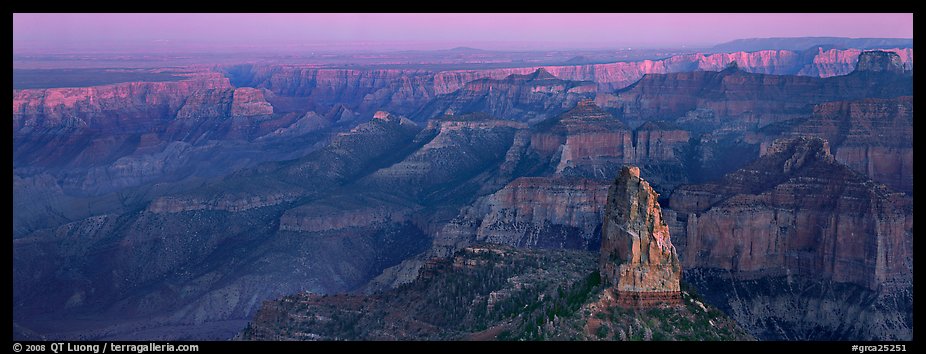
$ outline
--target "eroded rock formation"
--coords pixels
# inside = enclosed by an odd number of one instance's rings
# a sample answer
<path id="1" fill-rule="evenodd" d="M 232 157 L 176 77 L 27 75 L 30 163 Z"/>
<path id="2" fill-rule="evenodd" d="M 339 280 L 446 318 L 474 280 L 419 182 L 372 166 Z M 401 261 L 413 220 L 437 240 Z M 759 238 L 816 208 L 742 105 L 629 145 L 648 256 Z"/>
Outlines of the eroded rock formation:
<path id="1" fill-rule="evenodd" d="M 762 339 L 910 339 L 912 334 L 912 198 L 891 190 L 842 164 L 831 154 L 827 142 L 819 138 L 800 137 L 780 140 L 770 146 L 763 157 L 717 182 L 681 187 L 674 192 L 664 213 L 685 270 L 685 279 L 710 301 L 725 311 Z"/>
<path id="2" fill-rule="evenodd" d="M 676 303 L 680 300 L 679 285 L 681 269 L 677 254 L 670 238 L 668 227 L 662 218 L 661 209 L 657 202 L 658 195 L 640 175 L 640 169 L 633 166 L 623 167 L 620 174 L 610 188 L 602 233 L 600 260 L 600 271 L 603 282 L 616 287 L 618 296 L 617 302 L 624 306 L 650 306 L 660 303 Z"/>

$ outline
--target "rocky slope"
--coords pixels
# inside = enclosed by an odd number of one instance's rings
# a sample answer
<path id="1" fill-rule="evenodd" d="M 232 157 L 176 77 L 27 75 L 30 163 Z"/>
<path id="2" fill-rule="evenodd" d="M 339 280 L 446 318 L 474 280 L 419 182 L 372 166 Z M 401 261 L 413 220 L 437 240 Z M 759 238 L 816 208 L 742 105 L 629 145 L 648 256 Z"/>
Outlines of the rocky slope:
<path id="1" fill-rule="evenodd" d="M 886 297 L 882 294 L 908 294 L 912 281 L 912 199 L 896 193 L 835 161 L 826 141 L 818 138 L 796 138 L 779 141 L 770 146 L 762 158 L 716 183 L 680 187 L 672 196 L 666 215 L 678 245 L 683 266 L 700 275 L 704 269 L 718 269 L 733 277 L 701 279 L 700 284 L 732 282 L 731 286 L 738 288 L 741 280 L 774 281 L 782 277 L 804 279 L 824 285 L 824 289 L 850 284 L 872 301 L 856 303 L 857 309 L 818 322 L 809 317 L 778 319 L 772 318 L 741 320 L 763 322 L 765 326 L 749 328 L 763 338 L 788 338 L 777 327 L 796 326 L 803 328 L 823 326 L 821 339 L 832 333 L 853 334 L 866 327 L 879 329 L 865 330 L 866 338 L 908 338 L 911 324 L 901 321 L 908 310 L 904 300 L 887 304 L 873 300 Z M 741 309 L 765 301 L 766 297 L 777 298 L 790 309 L 823 310 L 825 291 L 802 297 L 793 292 L 785 295 L 754 292 L 752 296 L 709 298 Z M 861 317 L 873 322 L 859 323 L 850 313 L 862 313 Z M 764 316 L 778 316 L 770 312 L 763 312 Z M 787 303 L 786 297 L 798 302 Z"/>
<path id="2" fill-rule="evenodd" d="M 218 73 L 197 69 L 170 69 L 184 74 L 183 80 L 168 82 L 133 82 L 91 87 L 13 90 L 13 149 L 14 175 L 24 183 L 14 183 L 14 196 L 20 206 L 14 216 L 14 236 L 18 237 L 42 227 L 52 227 L 101 213 L 118 213 L 142 207 L 158 196 L 188 190 L 206 180 L 266 161 L 285 160 L 305 155 L 322 144 L 335 123 L 309 121 L 316 113 L 277 113 L 268 101 L 274 95 L 266 90 L 232 87 L 227 79 Z M 56 195 L 28 188 L 38 183 L 49 187 Z M 92 207 L 77 208 L 78 204 Z"/>
<path id="3" fill-rule="evenodd" d="M 211 180 L 183 193 L 164 193 L 140 209 L 114 214 L 86 228 L 93 218 L 32 232 L 14 242 L 17 272 L 14 296 L 14 316 L 20 325 L 53 338 L 124 338 L 139 333 L 155 333 L 174 338 L 172 328 L 201 324 L 200 329 L 180 336 L 186 338 L 228 335 L 228 329 L 253 313 L 255 302 L 304 289 L 322 293 L 350 291 L 404 259 L 427 250 L 433 225 L 442 225 L 457 210 L 479 196 L 483 188 L 499 188 L 509 181 L 504 176 L 524 141 L 523 124 L 480 116 L 459 116 L 431 123 L 424 128 L 405 118 L 380 111 L 368 122 L 335 136 L 328 146 L 295 160 L 265 163 Z M 80 248 L 60 246 L 61 237 L 87 240 Z M 77 315 L 103 325 L 62 321 Z M 33 260 L 51 257 L 59 261 L 39 265 Z M 66 276 L 56 270 L 65 268 L 73 270 Z"/>
<path id="4" fill-rule="evenodd" d="M 481 245 L 462 249 L 450 258 L 429 262 L 417 280 L 402 287 L 371 295 L 322 295 L 303 293 L 264 303 L 252 322 L 237 336 L 238 340 L 732 340 L 750 339 L 737 324 L 685 292 L 685 304 L 635 311 L 614 306 L 609 294 L 600 286 L 593 253 L 556 250 L 526 250 L 494 245 Z"/>
<path id="5" fill-rule="evenodd" d="M 468 213 L 479 218 L 478 222 L 460 220 L 452 223 L 442 232 L 467 233 L 474 232 L 476 241 L 489 242 L 527 248 L 595 249 L 599 246 L 602 209 L 607 193 L 607 184 L 600 181 L 589 179 L 551 177 L 520 177 L 479 203 Z M 464 231 L 460 230 L 464 223 L 475 226 Z M 487 209 L 481 212 L 477 209 Z"/>

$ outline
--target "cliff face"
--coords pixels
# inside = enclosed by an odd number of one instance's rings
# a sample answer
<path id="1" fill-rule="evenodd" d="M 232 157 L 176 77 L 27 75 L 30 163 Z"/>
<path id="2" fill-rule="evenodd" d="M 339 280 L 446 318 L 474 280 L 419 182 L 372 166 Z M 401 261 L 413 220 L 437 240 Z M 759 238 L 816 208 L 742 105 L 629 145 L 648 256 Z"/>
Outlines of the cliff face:
<path id="1" fill-rule="evenodd" d="M 420 107 L 435 97 L 452 94 L 472 82 L 485 79 L 489 81 L 502 80 L 512 75 L 528 75 L 541 69 L 561 80 L 576 81 L 588 81 L 597 84 L 597 91 L 604 92 L 625 88 L 648 74 L 661 74 L 702 70 L 718 71 L 733 63 L 746 72 L 782 75 L 799 75 L 825 77 L 849 74 L 854 69 L 860 50 L 832 50 L 809 55 L 787 50 L 767 50 L 752 52 L 677 55 L 663 60 L 648 60 L 602 64 L 563 66 L 552 66 L 472 70 L 431 71 L 410 69 L 328 69 L 289 65 L 244 65 L 225 68 L 235 85 L 266 89 L 281 97 L 304 97 L 299 104 L 305 110 L 326 110 L 334 104 L 343 103 L 360 112 L 369 113 L 381 109 L 408 115 L 416 113 L 409 107 Z M 912 69 L 912 49 L 887 49 L 900 54 L 903 65 Z M 591 87 L 578 90 L 584 92 Z"/>
<path id="2" fill-rule="evenodd" d="M 201 146 L 212 140 L 252 140 L 294 123 L 298 115 L 273 115 L 273 108 L 265 98 L 264 91 L 248 88 L 234 88 L 219 73 L 198 72 L 181 81 L 171 82 L 135 82 L 92 87 L 15 90 L 13 99 L 14 163 L 15 167 L 36 167 L 44 169 L 72 168 L 77 169 L 95 168 L 119 174 L 120 167 L 115 165 L 120 158 L 131 160 L 150 159 L 171 154 L 166 149 L 173 143 L 181 142 Z M 89 180 L 79 182 L 85 184 L 99 179 L 88 175 Z M 155 161 L 162 164 L 170 161 Z"/>
<path id="3" fill-rule="evenodd" d="M 653 300 L 665 299 L 671 302 L 677 301 L 681 269 L 677 254 L 670 238 L 668 227 L 662 217 L 661 209 L 657 201 L 658 196 L 645 180 L 640 179 L 640 170 L 636 167 L 631 166 L 623 168 L 609 190 L 602 233 L 600 256 L 600 271 L 603 282 L 616 287 L 619 301 L 623 298 L 628 298 L 625 302 L 647 304 Z M 655 295 L 656 299 L 647 299 Z"/>
<path id="4" fill-rule="evenodd" d="M 385 110 L 401 114 L 410 114 L 436 95 L 432 87 L 433 80 L 431 72 L 419 70 L 386 70 L 324 69 L 294 65 L 239 65 L 225 69 L 227 74 L 237 86 L 244 86 L 265 89 L 277 96 L 280 103 L 293 109 L 324 111 L 338 104 L 345 104 L 350 108 L 365 114 L 381 110 Z M 298 97 L 298 100 L 287 100 L 286 97 Z"/>
<path id="5" fill-rule="evenodd" d="M 527 75 L 541 69 L 561 80 L 595 82 L 599 92 L 625 88 L 647 74 L 661 74 L 699 70 L 719 70 L 734 62 L 743 71 L 770 74 L 794 74 L 821 77 L 844 75 L 852 72 L 862 51 L 851 49 L 821 51 L 805 65 L 796 53 L 787 50 L 683 55 L 660 60 L 572 66 L 559 66 L 434 72 L 419 70 L 372 70 L 328 69 L 283 65 L 246 65 L 227 68 L 226 73 L 238 87 L 244 86 L 265 89 L 279 97 L 273 99 L 285 110 L 299 107 L 302 111 L 325 110 L 341 102 L 368 114 L 381 109 L 410 115 L 412 107 L 420 107 L 436 96 L 450 94 L 462 88 L 468 83 L 482 79 L 501 80 L 511 75 Z M 176 82 L 141 82 L 82 88 L 70 88 L 14 90 L 13 107 L 14 127 L 46 127 L 91 125 L 109 112 L 138 112 L 146 114 L 152 119 L 175 115 L 194 91 L 209 90 L 233 90 L 229 80 L 217 73 L 204 72 L 190 75 L 189 79 Z M 268 114 L 270 110 L 256 92 L 244 87 L 239 91 L 234 115 Z M 913 56 L 911 48 L 885 50 L 897 54 L 899 66 L 911 71 Z M 575 88 L 575 94 L 586 92 L 591 89 L 584 84 Z M 285 97 L 304 97 L 309 99 L 292 102 Z M 252 100 L 254 104 L 246 108 L 242 105 Z M 190 106 L 187 111 L 195 111 L 196 107 Z"/>
<path id="6" fill-rule="evenodd" d="M 876 72 L 891 74 L 875 76 L 863 75 L 872 71 L 860 71 L 855 74 L 824 79 L 801 76 L 783 76 L 747 73 L 737 68 L 729 68 L 719 72 L 691 72 L 660 75 L 649 75 L 633 85 L 616 93 L 613 97 L 604 96 L 597 98 L 598 103 L 619 110 L 626 119 L 641 119 L 645 120 L 662 119 L 685 121 L 692 111 L 702 116 L 709 115 L 710 120 L 700 119 L 700 123 L 709 123 L 713 126 L 728 125 L 739 129 L 750 128 L 759 128 L 769 124 L 795 118 L 810 105 L 830 101 L 870 97 L 887 98 L 911 94 L 910 78 L 887 71 Z M 731 122 L 724 122 L 723 118 L 735 119 Z"/>
<path id="7" fill-rule="evenodd" d="M 722 183 L 680 187 L 673 195 L 669 206 L 685 220 L 680 229 L 685 229 L 686 249 L 681 258 L 687 267 L 719 268 L 757 276 L 789 274 L 816 276 L 839 282 L 849 282 L 875 290 L 885 282 L 907 275 L 908 265 L 905 260 L 912 257 L 906 245 L 912 226 L 910 200 L 875 183 L 836 162 L 824 140 L 817 138 L 797 138 L 775 142 L 761 159 L 739 171 L 725 176 Z"/>
<path id="8" fill-rule="evenodd" d="M 688 131 L 668 125 L 654 122 L 646 122 L 635 131 L 634 138 L 634 157 L 632 162 L 677 162 L 681 157 L 679 153 L 679 149 L 689 144 L 689 140 L 691 135 Z"/>
<path id="9" fill-rule="evenodd" d="M 828 140 L 836 160 L 880 183 L 884 183 L 895 190 L 912 194 L 913 182 L 913 100 L 911 95 L 888 99 L 870 99 L 830 102 L 816 105 L 811 116 L 787 127 L 782 135 L 789 136 L 815 136 Z M 768 137 L 762 144 L 762 154 L 771 141 Z"/>
<path id="10" fill-rule="evenodd" d="M 714 183 L 681 187 L 673 193 L 666 215 L 686 273 L 686 279 L 708 292 L 707 297 L 760 337 L 770 339 L 865 338 L 910 338 L 912 325 L 909 306 L 912 302 L 912 199 L 875 182 L 837 162 L 823 139 L 802 137 L 774 142 L 760 159 Z M 845 304 L 834 309 L 833 303 Z"/>
<path id="11" fill-rule="evenodd" d="M 862 139 L 856 139 L 840 153 L 844 139 L 834 137 L 853 135 L 849 131 L 858 129 L 860 138 L 872 123 L 884 130 L 876 135 L 895 137 L 897 142 L 910 141 L 902 132 L 910 130 L 904 122 L 907 110 L 901 104 L 897 109 L 888 103 L 878 108 L 877 104 L 856 104 L 855 124 L 848 111 L 844 114 L 824 113 L 835 110 L 826 102 L 880 99 L 887 102 L 912 94 L 912 77 L 900 67 L 900 58 L 891 52 L 862 52 L 862 65 L 849 75 L 826 78 L 754 74 L 732 67 L 716 72 L 694 72 L 647 76 L 631 86 L 612 95 L 598 95 L 596 103 L 616 112 L 623 120 L 636 124 L 668 122 L 700 138 L 692 144 L 690 152 L 697 158 L 689 169 L 696 171 L 691 180 L 709 180 L 731 171 L 758 157 L 758 153 L 771 141 L 783 135 L 806 134 L 820 135 L 801 125 L 827 124 L 832 145 L 840 158 L 880 181 L 909 190 L 909 182 L 891 181 L 898 175 L 907 180 L 902 170 L 909 154 L 901 149 L 879 149 L 883 144 L 876 141 L 892 139 L 867 138 L 867 142 L 859 144 Z M 869 159 L 860 157 L 869 153 L 884 156 L 880 163 L 894 173 L 889 177 L 867 167 Z M 891 112 L 897 112 L 894 118 L 882 121 L 873 117 L 891 117 Z M 872 121 L 864 124 L 864 116 L 872 117 Z"/>
<path id="12" fill-rule="evenodd" d="M 864 51 L 857 49 L 835 49 L 823 50 L 823 48 L 817 48 L 817 54 L 812 58 L 812 63 L 805 66 L 796 74 L 810 76 L 825 77 L 845 75 L 854 71 L 859 61 L 860 54 Z M 897 54 L 898 67 L 904 70 L 913 70 L 913 48 L 894 48 L 892 49 L 885 49 L 882 51 Z"/>
<path id="13" fill-rule="evenodd" d="M 531 148 L 543 156 L 551 156 L 551 163 L 555 163 L 555 172 L 559 174 L 603 178 L 620 167 L 621 163 L 634 157 L 631 131 L 621 121 L 599 108 L 590 99 L 580 102 L 571 110 L 554 119 L 539 124 L 532 136 Z"/>
<path id="14" fill-rule="evenodd" d="M 522 247 L 585 249 L 594 249 L 599 243 L 599 232 L 603 207 L 607 194 L 607 184 L 601 181 L 586 179 L 546 177 L 523 177 L 515 180 L 488 198 L 487 205 L 489 210 L 484 214 L 476 230 L 476 240 Z"/>
<path id="15" fill-rule="evenodd" d="M 450 93 L 462 87 L 468 82 L 484 78 L 500 79 L 513 74 L 527 74 L 541 68 L 563 80 L 590 81 L 597 83 L 599 91 L 610 91 L 624 88 L 648 74 L 661 74 L 699 70 L 718 71 L 733 63 L 743 70 L 753 73 L 823 77 L 845 75 L 855 70 L 855 64 L 861 51 L 853 49 L 830 49 L 807 57 L 799 52 L 787 50 L 763 50 L 751 52 L 740 52 L 705 54 L 688 54 L 673 56 L 667 59 L 570 66 L 556 66 L 479 70 L 462 70 L 438 72 L 434 76 L 434 93 L 439 94 Z M 886 49 L 899 55 L 905 67 L 912 69 L 912 48 Z"/>
<path id="16" fill-rule="evenodd" d="M 263 91 L 261 90 L 250 88 L 237 88 L 233 94 L 233 100 L 231 108 L 231 116 L 249 116 L 268 115 L 273 114 L 273 108 L 270 103 L 265 100 Z"/>
<path id="17" fill-rule="evenodd" d="M 654 171 L 654 181 L 660 190 L 671 191 L 672 187 L 687 180 L 684 176 L 684 157 L 690 146 L 690 132 L 665 122 L 647 122 L 633 130 L 609 113 L 603 110 L 590 100 L 582 100 L 573 109 L 558 117 L 537 124 L 531 135 L 530 150 L 550 162 L 553 174 L 605 180 L 617 174 L 623 164 L 637 164 L 645 171 Z"/>
<path id="18" fill-rule="evenodd" d="M 135 82 L 92 87 L 36 89 L 14 90 L 12 108 L 14 133 L 24 129 L 29 130 L 62 128 L 69 127 L 92 127 L 103 128 L 113 123 L 142 130 L 154 123 L 174 116 L 194 92 L 209 90 L 232 90 L 228 80 L 217 73 L 201 73 L 184 80 L 173 82 Z"/>
<path id="19" fill-rule="evenodd" d="M 446 114 L 460 114 L 482 112 L 501 118 L 521 121 L 536 122 L 556 115 L 573 106 L 581 99 L 594 97 L 596 88 L 593 82 L 585 81 L 571 81 L 558 79 L 542 68 L 526 75 L 513 74 L 499 80 L 488 78 L 471 81 L 452 93 L 438 96 L 413 116 L 425 119 Z"/>

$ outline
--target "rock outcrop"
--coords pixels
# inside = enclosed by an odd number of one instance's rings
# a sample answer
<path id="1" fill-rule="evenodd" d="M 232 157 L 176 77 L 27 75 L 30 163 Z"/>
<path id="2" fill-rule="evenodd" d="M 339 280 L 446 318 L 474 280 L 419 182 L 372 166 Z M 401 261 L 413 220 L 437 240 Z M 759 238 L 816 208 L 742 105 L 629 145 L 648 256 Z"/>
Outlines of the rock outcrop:
<path id="1" fill-rule="evenodd" d="M 265 100 L 263 91 L 258 89 L 250 88 L 239 88 L 234 91 L 234 96 L 231 108 L 231 116 L 249 116 L 268 115 L 273 114 L 273 108 L 270 103 Z"/>
<path id="2" fill-rule="evenodd" d="M 800 119 L 783 127 L 784 131 L 780 134 L 770 134 L 761 145 L 760 153 L 764 154 L 768 146 L 779 136 L 814 136 L 826 139 L 836 160 L 878 182 L 883 183 L 895 190 L 912 194 L 913 186 L 913 96 L 903 96 L 888 99 L 867 99 L 829 102 L 816 105 L 811 116 L 805 119 Z"/>
<path id="3" fill-rule="evenodd" d="M 486 202 L 488 210 L 482 217 L 476 230 L 476 240 L 481 241 L 522 247 L 582 249 L 593 249 L 598 246 L 600 237 L 600 224 L 603 214 L 603 206 L 606 201 L 608 184 L 602 181 L 578 178 L 536 177 L 522 177 L 515 180 L 488 198 Z"/>
<path id="4" fill-rule="evenodd" d="M 719 71 L 707 71 L 649 75 L 625 89 L 616 92 L 613 96 L 601 95 L 595 101 L 604 107 L 617 109 L 626 120 L 671 120 L 683 125 L 717 127 L 732 129 L 756 129 L 774 123 L 796 118 L 806 113 L 810 105 L 829 101 L 866 98 L 888 98 L 912 94 L 912 78 L 895 71 L 868 71 L 868 67 L 875 68 L 888 65 L 874 65 L 864 64 L 861 69 L 850 75 L 823 78 L 800 76 L 785 76 L 749 73 L 738 67 L 732 67 Z M 861 55 L 863 62 L 878 62 L 880 57 L 889 57 L 891 63 L 898 58 L 895 54 L 883 52 L 866 52 Z"/>
<path id="5" fill-rule="evenodd" d="M 594 83 L 589 81 L 572 81 L 559 79 L 542 68 L 530 74 L 512 74 L 502 79 L 485 78 L 471 81 L 452 93 L 438 96 L 412 116 L 421 119 L 426 119 L 446 115 L 482 112 L 499 118 L 530 122 L 535 122 L 555 116 L 573 106 L 580 100 L 594 97 L 596 87 Z"/>
<path id="6" fill-rule="evenodd" d="M 898 54 L 884 51 L 869 51 L 861 53 L 858 57 L 855 71 L 864 72 L 887 72 L 897 74 L 903 74 L 905 70 L 904 62 Z"/>
<path id="7" fill-rule="evenodd" d="M 812 63 L 806 65 L 796 74 L 801 75 L 821 77 L 827 77 L 845 75 L 855 70 L 860 57 L 863 51 L 858 49 L 829 49 L 817 48 L 815 55 L 813 56 Z M 900 62 L 901 71 L 913 69 L 913 52 L 912 48 L 896 48 L 892 49 L 886 49 L 882 51 L 897 54 L 897 58 Z"/>
<path id="8" fill-rule="evenodd" d="M 659 171 L 653 177 L 654 186 L 662 192 L 671 190 L 674 186 L 688 181 L 684 176 L 684 154 L 690 147 L 690 137 L 691 133 L 668 122 L 646 122 L 632 131 L 626 124 L 598 106 L 591 100 L 582 100 L 574 108 L 557 117 L 537 124 L 532 131 L 529 149 L 551 164 L 553 173 L 558 175 L 606 180 L 618 173 L 624 164 L 633 164 L 641 167 L 643 171 Z"/>
<path id="9" fill-rule="evenodd" d="M 112 125 L 114 121 L 142 130 L 169 117 L 173 117 L 194 93 L 212 90 L 222 91 L 231 89 L 228 79 L 217 73 L 201 73 L 180 81 L 172 82 L 133 82 L 91 87 L 35 89 L 14 90 L 12 108 L 14 133 L 24 129 L 32 130 L 67 127 L 91 127 L 104 128 Z M 131 120 L 119 121 L 130 116 Z"/>
<path id="10" fill-rule="evenodd" d="M 685 272 L 685 279 L 715 304 L 763 339 L 910 339 L 912 335 L 912 198 L 897 193 L 836 161 L 824 139 L 799 137 L 780 140 L 770 146 L 763 157 L 717 182 L 679 187 L 673 194 L 665 214 Z"/>
<path id="11" fill-rule="evenodd" d="M 802 75 L 818 77 L 825 77 L 845 75 L 853 71 L 857 60 L 861 51 L 856 49 L 832 49 L 825 52 L 821 49 L 820 53 L 806 56 L 799 52 L 788 50 L 763 50 L 747 52 L 741 51 L 726 53 L 703 54 L 699 53 L 678 55 L 660 60 L 647 60 L 598 64 L 566 66 L 553 66 L 480 70 L 464 70 L 444 71 L 434 74 L 434 93 L 439 94 L 450 93 L 462 87 L 468 82 L 484 78 L 501 79 L 512 74 L 528 74 L 540 68 L 563 80 L 590 81 L 597 83 L 599 91 L 610 91 L 624 88 L 649 74 L 662 74 L 700 70 L 719 71 L 734 63 L 742 70 L 753 73 L 784 75 Z M 899 55 L 905 67 L 912 70 L 913 54 L 912 48 L 894 48 L 885 50 Z"/>
<path id="12" fill-rule="evenodd" d="M 660 60 L 646 60 L 600 64 L 465 70 L 431 71 L 414 69 L 331 69 L 293 65 L 239 65 L 224 69 L 236 86 L 267 89 L 279 97 L 281 103 L 288 97 L 304 97 L 304 110 L 323 111 L 334 104 L 346 104 L 352 109 L 365 113 L 371 113 L 379 109 L 409 115 L 435 97 L 451 94 L 465 87 L 468 83 L 482 79 L 502 80 L 512 75 L 529 75 L 541 69 L 562 80 L 595 82 L 600 93 L 624 88 L 650 74 L 661 74 L 702 70 L 720 70 L 735 62 L 740 69 L 749 72 L 782 75 L 805 75 L 819 77 L 845 75 L 853 70 L 860 51 L 853 49 L 834 49 L 810 55 L 788 50 L 763 50 L 759 51 L 704 54 L 699 53 L 678 55 Z M 885 49 L 898 53 L 907 69 L 912 68 L 912 48 Z"/>
<path id="13" fill-rule="evenodd" d="M 657 201 L 658 195 L 640 175 L 640 170 L 636 167 L 631 166 L 623 168 L 609 190 L 602 235 L 600 259 L 600 273 L 604 283 L 616 287 L 618 296 L 617 303 L 626 306 L 651 306 L 662 302 L 675 303 L 680 302 L 679 285 L 681 269 L 677 254 L 669 235 L 669 228 L 663 220 L 661 209 Z"/>
<path id="14" fill-rule="evenodd" d="M 837 162 L 822 138 L 781 139 L 768 148 L 766 155 L 744 168 L 725 176 L 721 182 L 680 187 L 672 196 L 669 207 L 680 215 L 670 222 L 682 222 L 677 229 L 684 233 L 674 236 L 685 241 L 686 246 L 681 258 L 686 267 L 718 268 L 738 272 L 741 277 L 761 277 L 771 275 L 803 275 L 841 282 L 848 282 L 875 290 L 885 283 L 908 275 L 911 250 L 908 246 L 912 231 L 912 201 Z"/>
<path id="15" fill-rule="evenodd" d="M 558 117 L 538 124 L 531 138 L 531 149 L 541 155 L 551 159 L 551 164 L 555 164 L 555 173 L 559 174 L 597 178 L 604 178 L 617 172 L 623 162 L 633 159 L 632 133 L 626 125 L 609 113 L 596 106 L 592 100 L 582 100 L 574 108 Z"/>
<path id="16" fill-rule="evenodd" d="M 783 135 L 808 133 L 818 135 L 805 128 L 789 129 L 805 121 L 809 124 L 820 121 L 818 114 L 824 113 L 823 108 L 835 101 L 890 100 L 912 95 L 912 78 L 909 72 L 900 70 L 896 54 L 876 51 L 862 53 L 862 66 L 852 74 L 827 78 L 757 74 L 746 72 L 735 66 L 716 72 L 707 71 L 648 75 L 636 83 L 611 95 L 601 94 L 595 99 L 598 105 L 615 113 L 630 125 L 667 122 L 690 133 L 691 141 L 688 169 L 690 182 L 707 181 L 733 171 L 758 157 L 762 147 Z M 908 141 L 902 132 L 911 130 L 902 123 L 907 111 L 902 104 L 896 108 L 887 102 L 878 109 L 876 104 L 856 104 L 859 124 L 865 117 L 890 116 L 897 111 L 896 116 L 885 121 L 874 120 L 851 127 L 848 113 L 822 119 L 839 124 L 827 128 L 830 135 L 847 136 L 849 130 L 865 131 L 868 123 L 884 128 L 884 138 L 868 138 L 853 152 L 851 147 L 839 154 L 843 139 L 832 139 L 832 145 L 839 155 L 845 154 L 845 161 L 855 160 L 852 166 L 869 175 L 906 191 L 911 182 L 895 181 L 869 168 L 867 154 L 883 154 L 895 176 L 901 176 L 908 153 L 902 149 L 876 151 L 891 135 L 898 144 Z M 876 72 L 873 68 L 895 68 Z"/>

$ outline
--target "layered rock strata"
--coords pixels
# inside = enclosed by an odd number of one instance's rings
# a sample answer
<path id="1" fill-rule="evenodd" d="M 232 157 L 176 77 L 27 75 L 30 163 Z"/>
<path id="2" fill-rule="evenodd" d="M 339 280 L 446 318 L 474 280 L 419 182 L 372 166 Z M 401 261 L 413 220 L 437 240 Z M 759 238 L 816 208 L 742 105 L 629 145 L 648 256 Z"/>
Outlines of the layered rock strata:
<path id="1" fill-rule="evenodd" d="M 609 190 L 602 235 L 600 258 L 600 273 L 604 283 L 616 287 L 618 305 L 635 307 L 648 307 L 663 303 L 676 304 L 680 302 L 679 283 L 681 268 L 675 249 L 670 239 L 668 227 L 662 218 L 661 208 L 657 202 L 658 195 L 640 175 L 639 167 L 629 166 L 623 168 Z"/>
<path id="2" fill-rule="evenodd" d="M 840 282 L 847 282 L 875 290 L 887 282 L 907 277 L 912 253 L 907 244 L 912 232 L 912 200 L 877 183 L 837 162 L 824 139 L 800 137 L 780 140 L 768 148 L 767 154 L 755 162 L 725 177 L 719 182 L 681 187 L 673 193 L 669 207 L 679 214 L 670 222 L 679 223 L 677 239 L 684 239 L 685 249 L 681 257 L 686 267 L 718 268 L 737 272 L 741 278 L 755 278 L 776 275 L 805 275 Z"/>

